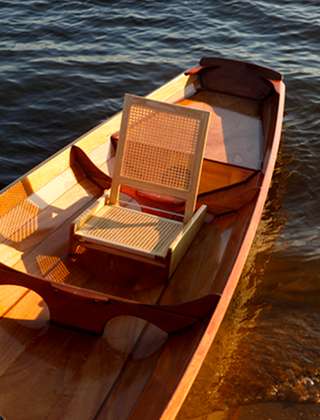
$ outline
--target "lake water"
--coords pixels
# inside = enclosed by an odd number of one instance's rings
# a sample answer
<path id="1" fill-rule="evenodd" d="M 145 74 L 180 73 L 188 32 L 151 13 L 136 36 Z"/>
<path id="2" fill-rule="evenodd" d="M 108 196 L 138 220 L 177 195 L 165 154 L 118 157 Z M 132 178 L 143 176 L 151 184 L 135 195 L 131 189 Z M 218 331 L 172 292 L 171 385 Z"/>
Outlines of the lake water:
<path id="1" fill-rule="evenodd" d="M 218 56 L 245 60 L 274 68 L 284 74 L 287 90 L 286 111 L 281 148 L 272 187 L 256 240 L 231 307 L 200 373 L 180 413 L 180 419 L 256 418 L 285 419 L 320 417 L 320 327 L 320 213 L 319 209 L 320 177 L 320 0 L 244 1 L 236 0 L 115 1 L 64 1 L 9 0 L 0 2 L 0 185 L 4 186 L 65 145 L 121 108 L 123 95 L 127 92 L 144 95 L 187 68 L 195 65 L 202 56 Z"/>

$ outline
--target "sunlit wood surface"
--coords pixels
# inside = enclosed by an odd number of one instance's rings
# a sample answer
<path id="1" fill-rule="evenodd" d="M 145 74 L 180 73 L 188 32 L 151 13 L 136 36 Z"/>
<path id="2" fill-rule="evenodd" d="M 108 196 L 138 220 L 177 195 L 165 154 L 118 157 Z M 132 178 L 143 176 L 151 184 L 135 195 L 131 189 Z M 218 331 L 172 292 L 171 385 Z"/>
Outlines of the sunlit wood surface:
<path id="1" fill-rule="evenodd" d="M 218 327 L 237 282 L 235 277 L 228 286 L 228 297 L 222 300 L 220 311 L 212 321 L 206 320 L 183 332 L 170 336 L 139 319 L 125 317 L 112 319 L 106 327 L 102 338 L 49 324 L 49 313 L 45 303 L 37 294 L 20 287 L 0 285 L 0 415 L 10 419 L 72 419 L 159 418 L 166 408 L 167 418 L 178 409 Z M 178 303 L 214 292 L 222 292 L 256 207 L 254 202 L 233 213 L 218 217 L 209 213 L 197 236 L 178 267 L 169 283 L 148 284 L 148 273 L 141 274 L 134 264 L 124 268 L 119 276 L 120 264 L 118 259 L 102 260 L 98 251 L 86 250 L 75 263 L 68 258 L 69 232 L 71 223 L 84 209 L 95 201 L 102 191 L 88 179 L 77 179 L 69 166 L 69 149 L 67 149 L 3 192 L 0 198 L 0 261 L 23 272 L 34 274 L 58 282 L 68 283 L 145 302 Z M 237 164 L 238 168 L 215 166 L 204 163 L 199 191 L 205 191 L 239 182 L 260 166 L 265 145 L 258 110 L 258 104 L 254 101 L 202 92 L 186 100 L 184 95 L 193 96 L 197 88 L 197 78 L 183 75 L 153 93 L 152 97 L 210 110 L 215 115 L 206 158 Z M 119 129 L 120 114 L 80 138 L 78 143 L 97 166 L 106 171 L 111 167 L 113 151 L 106 137 Z M 237 142 L 245 141 L 245 147 L 251 154 L 244 154 L 234 140 L 236 131 L 239 135 Z M 236 127 L 243 122 L 246 128 L 240 134 Z M 262 198 L 257 216 L 262 212 Z M 251 228 L 249 242 L 255 230 Z"/>

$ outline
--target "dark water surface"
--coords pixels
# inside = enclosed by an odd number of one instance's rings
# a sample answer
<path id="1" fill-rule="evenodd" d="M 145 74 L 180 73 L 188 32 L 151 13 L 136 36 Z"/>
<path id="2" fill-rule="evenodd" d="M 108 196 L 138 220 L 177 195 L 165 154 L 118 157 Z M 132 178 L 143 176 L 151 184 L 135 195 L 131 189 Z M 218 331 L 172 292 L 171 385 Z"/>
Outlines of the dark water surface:
<path id="1" fill-rule="evenodd" d="M 283 417 L 282 404 L 268 418 L 316 418 L 316 404 L 320 402 L 320 214 L 318 197 L 320 192 L 320 0 L 246 1 L 199 0 L 149 1 L 63 1 L 9 0 L 0 3 L 0 185 L 4 186 L 65 145 L 121 108 L 122 98 L 125 92 L 145 94 L 197 62 L 201 56 L 210 55 L 242 59 L 272 67 L 284 74 L 287 87 L 286 113 L 282 144 L 273 184 L 257 238 L 235 297 L 220 332 L 180 414 L 180 418 L 201 419 L 250 417 L 234 407 L 265 402 L 310 403 L 293 407 L 287 417 Z"/>

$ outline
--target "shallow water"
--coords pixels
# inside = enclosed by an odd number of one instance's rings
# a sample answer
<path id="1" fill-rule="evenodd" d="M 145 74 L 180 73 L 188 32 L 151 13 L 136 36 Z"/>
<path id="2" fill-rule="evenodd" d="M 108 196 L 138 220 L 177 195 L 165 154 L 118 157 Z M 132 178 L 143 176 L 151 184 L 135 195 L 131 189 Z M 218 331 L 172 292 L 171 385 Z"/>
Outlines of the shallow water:
<path id="1" fill-rule="evenodd" d="M 121 108 L 124 93 L 146 94 L 188 67 L 195 65 L 201 56 L 219 56 L 242 59 L 271 67 L 283 73 L 287 87 L 286 112 L 281 149 L 273 184 L 259 232 L 233 302 L 217 338 L 180 414 L 180 418 L 213 418 L 213 413 L 243 405 L 272 401 L 320 403 L 320 261 L 320 213 L 317 199 L 320 188 L 319 157 L 320 107 L 320 4 L 317 0 L 257 1 L 232 0 L 226 1 L 185 0 L 136 2 L 132 1 L 70 1 L 66 2 L 26 0 L 0 1 L 0 185 L 4 186 L 65 145 Z M 304 407 L 305 418 L 313 416 L 309 405 Z M 272 411 L 271 419 L 280 416 Z"/>

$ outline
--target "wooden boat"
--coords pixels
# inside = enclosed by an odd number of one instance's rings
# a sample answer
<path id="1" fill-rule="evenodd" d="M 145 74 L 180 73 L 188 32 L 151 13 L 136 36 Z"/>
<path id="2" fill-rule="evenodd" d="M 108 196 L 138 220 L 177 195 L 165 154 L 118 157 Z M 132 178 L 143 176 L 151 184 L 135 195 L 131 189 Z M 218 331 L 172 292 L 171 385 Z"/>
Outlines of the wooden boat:
<path id="1" fill-rule="evenodd" d="M 0 364 L 0 416 L 10 419 L 76 418 L 80 419 L 135 418 L 140 419 L 175 418 L 198 372 L 225 314 L 242 271 L 260 219 L 270 184 L 280 141 L 285 91 L 281 75 L 273 70 L 246 63 L 217 58 L 203 58 L 198 66 L 177 77 L 149 95 L 152 99 L 211 112 L 212 117 L 203 164 L 197 203 L 208 205 L 208 215 L 199 232 L 168 282 L 147 271 L 141 262 L 126 265 L 116 255 L 109 260 L 96 251 L 86 250 L 75 259 L 68 255 L 70 226 L 85 209 L 95 204 L 109 186 L 121 117 L 121 112 L 104 122 L 3 190 L 0 196 L 0 291 L 1 341 Z M 123 198 L 136 205 L 178 212 L 179 203 L 146 194 L 132 188 L 123 190 Z"/>

